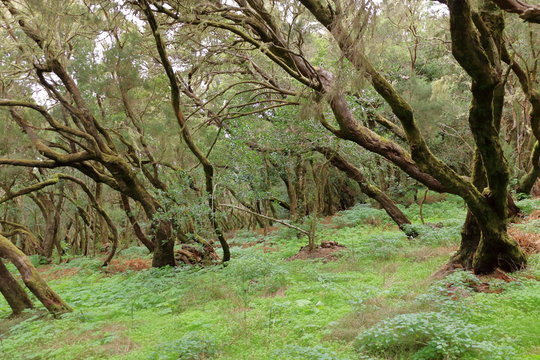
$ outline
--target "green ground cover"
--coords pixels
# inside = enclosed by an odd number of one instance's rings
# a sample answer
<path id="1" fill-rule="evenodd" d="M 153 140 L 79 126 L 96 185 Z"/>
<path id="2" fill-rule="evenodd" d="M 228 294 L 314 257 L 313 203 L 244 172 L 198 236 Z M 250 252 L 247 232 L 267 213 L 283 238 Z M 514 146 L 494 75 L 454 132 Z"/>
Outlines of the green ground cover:
<path id="1" fill-rule="evenodd" d="M 331 240 L 347 246 L 334 261 L 310 260 L 287 261 L 307 242 L 286 229 L 277 230 L 255 244 L 262 237 L 247 231 L 239 232 L 233 242 L 241 246 L 233 246 L 233 260 L 229 266 L 199 269 L 184 267 L 106 274 L 101 267 L 99 259 L 76 258 L 67 263 L 40 268 L 46 274 L 58 274 L 49 280 L 50 285 L 74 308 L 74 312 L 55 319 L 39 311 L 26 313 L 24 319 L 0 320 L 0 359 L 10 360 L 127 359 L 154 360 L 199 359 L 457 359 L 540 359 L 540 273 L 540 255 L 531 256 L 529 269 L 515 276 L 519 281 L 489 280 L 491 293 L 474 292 L 474 284 L 485 280 L 464 272 L 457 272 L 442 280 L 434 280 L 429 277 L 445 263 L 459 241 L 459 228 L 466 212 L 460 199 L 450 197 L 445 201 L 425 205 L 423 211 L 427 225 L 415 226 L 421 236 L 412 240 L 403 235 L 380 210 L 359 206 L 335 216 L 330 224 L 319 226 L 318 241 Z M 130 248 L 120 253 L 120 259 L 149 258 L 143 248 Z M 415 223 L 419 222 L 417 205 L 404 209 Z M 9 316 L 9 307 L 0 298 L 0 319 Z M 538 207 L 536 202 L 526 199 L 521 205 L 529 212 Z"/>

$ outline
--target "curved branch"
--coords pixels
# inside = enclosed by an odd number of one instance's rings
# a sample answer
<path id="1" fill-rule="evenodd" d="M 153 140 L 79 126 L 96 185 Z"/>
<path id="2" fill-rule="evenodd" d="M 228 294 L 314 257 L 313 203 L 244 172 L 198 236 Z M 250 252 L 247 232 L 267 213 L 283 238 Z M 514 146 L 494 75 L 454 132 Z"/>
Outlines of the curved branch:
<path id="1" fill-rule="evenodd" d="M 528 4 L 522 1 L 518 0 L 492 0 L 492 2 L 496 4 L 503 10 L 507 12 L 512 13 L 518 14 L 520 18 L 527 22 L 534 23 L 540 23 L 540 6 L 536 5 Z"/>

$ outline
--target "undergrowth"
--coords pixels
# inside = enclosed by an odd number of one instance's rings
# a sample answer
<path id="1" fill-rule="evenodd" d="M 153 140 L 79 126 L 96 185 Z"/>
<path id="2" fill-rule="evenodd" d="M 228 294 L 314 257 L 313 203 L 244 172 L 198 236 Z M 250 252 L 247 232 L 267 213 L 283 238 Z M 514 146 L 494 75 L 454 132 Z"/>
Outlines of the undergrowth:
<path id="1" fill-rule="evenodd" d="M 418 205 L 413 205 L 403 209 L 413 221 L 419 236 L 410 240 L 391 222 L 383 211 L 366 206 L 358 206 L 337 216 L 332 224 L 318 227 L 317 241 L 332 240 L 346 246 L 333 261 L 311 260 L 286 260 L 307 243 L 307 239 L 287 230 L 279 230 L 264 237 L 253 232 L 241 231 L 231 243 L 250 243 L 250 247 L 232 246 L 233 259 L 229 265 L 203 268 L 185 267 L 156 269 L 124 268 L 115 274 L 101 267 L 101 259 L 71 257 L 67 263 L 38 267 L 51 285 L 75 310 L 54 320 L 40 308 L 19 319 L 0 321 L 0 359 L 12 360 L 130 359 L 135 360 L 199 359 L 324 360 L 383 359 L 500 359 L 519 360 L 540 358 L 540 284 L 532 278 L 540 277 L 540 255 L 531 256 L 528 270 L 516 276 L 519 281 L 507 283 L 490 280 L 491 288 L 502 289 L 497 293 L 477 293 L 473 285 L 483 281 L 466 272 L 457 272 L 439 281 L 430 280 L 430 276 L 446 262 L 459 240 L 459 228 L 466 212 L 459 200 L 449 196 L 444 202 L 423 205 L 424 225 L 419 225 Z M 121 265 L 131 261 L 143 265 L 150 257 L 142 247 L 121 250 L 118 260 Z M 0 319 L 9 316 L 9 307 L 0 299 Z"/>

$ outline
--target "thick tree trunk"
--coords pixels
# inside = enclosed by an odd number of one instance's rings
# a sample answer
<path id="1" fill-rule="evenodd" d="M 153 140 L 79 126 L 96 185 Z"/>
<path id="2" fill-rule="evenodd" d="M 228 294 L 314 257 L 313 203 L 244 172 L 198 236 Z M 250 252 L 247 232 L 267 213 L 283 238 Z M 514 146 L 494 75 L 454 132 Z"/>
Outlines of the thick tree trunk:
<path id="1" fill-rule="evenodd" d="M 22 287 L 12 275 L 6 267 L 0 258 L 0 292 L 4 297 L 11 308 L 14 315 L 19 315 L 22 311 L 26 309 L 33 308 L 33 305 L 30 299 Z"/>
<path id="2" fill-rule="evenodd" d="M 462 267 L 467 270 L 473 270 L 473 259 L 480 241 L 481 233 L 476 220 L 472 213 L 468 210 L 466 219 L 461 231 L 461 238 L 460 247 L 450 260 L 449 264 L 449 268 L 455 268 L 456 265 Z"/>
<path id="3" fill-rule="evenodd" d="M 473 259 L 473 268 L 475 272 L 480 274 L 492 272 L 497 268 L 510 272 L 523 269 L 527 262 L 526 256 L 523 251 L 515 241 L 508 235 L 506 224 L 498 219 L 494 219 L 490 222 L 478 222 L 482 233 L 478 247 Z"/>
<path id="4" fill-rule="evenodd" d="M 518 245 L 505 235 L 506 231 L 506 227 L 504 226 L 503 232 L 496 235 L 489 235 L 482 241 L 484 235 L 480 225 L 471 211 L 472 210 L 468 210 L 465 222 L 462 228 L 461 235 L 461 241 L 459 249 L 452 257 L 448 265 L 448 269 L 452 269 L 458 266 L 468 270 L 473 270 L 478 273 L 487 272 L 491 271 L 498 267 L 516 270 L 522 267 L 524 263 L 524 255 L 521 253 Z M 482 190 L 487 186 L 487 181 L 480 153 L 476 148 L 472 166 L 473 170 L 471 180 L 477 189 Z M 507 197 L 508 218 L 518 215 L 520 211 L 514 202 L 510 194 Z M 488 250 L 493 251 L 493 255 L 489 253 L 486 248 L 491 248 L 485 244 L 494 241 L 493 249 Z M 507 220 L 492 219 L 488 222 L 505 224 Z M 510 261 L 515 265 L 509 267 L 506 260 L 503 260 L 509 256 L 514 259 Z M 505 246 L 497 246 L 500 241 Z M 482 249 L 479 248 L 482 242 Z M 489 230 L 485 233 L 489 234 Z M 505 252 L 509 254 L 505 256 Z"/>
<path id="5" fill-rule="evenodd" d="M 172 235 L 172 231 L 173 227 L 171 221 L 158 221 L 153 224 L 152 228 L 153 232 L 154 254 L 153 252 L 152 267 L 176 266 L 174 255 L 174 239 Z"/>
<path id="6" fill-rule="evenodd" d="M 208 159 L 209 153 L 205 154 L 193 140 L 189 126 L 180 106 L 180 96 L 181 92 L 175 72 L 167 54 L 166 46 L 162 38 L 158 28 L 158 24 L 147 1 L 140 1 L 139 4 L 144 13 L 152 31 L 163 67 L 169 80 L 171 100 L 172 107 L 184 140 L 187 146 L 193 154 L 200 162 L 203 168 L 205 174 L 206 188 L 210 210 L 209 218 L 217 238 L 222 247 L 223 253 L 222 261 L 226 262 L 230 260 L 230 253 L 228 244 L 219 225 L 216 220 L 216 211 L 214 195 L 214 186 L 213 182 L 214 174 L 214 168 Z"/>
<path id="7" fill-rule="evenodd" d="M 17 248 L 10 240 L 0 235 L 0 257 L 7 259 L 13 263 L 16 266 L 20 273 L 23 281 L 30 290 L 49 311 L 54 314 L 58 314 L 71 311 L 71 309 L 46 283 L 29 260 L 24 253 Z"/>

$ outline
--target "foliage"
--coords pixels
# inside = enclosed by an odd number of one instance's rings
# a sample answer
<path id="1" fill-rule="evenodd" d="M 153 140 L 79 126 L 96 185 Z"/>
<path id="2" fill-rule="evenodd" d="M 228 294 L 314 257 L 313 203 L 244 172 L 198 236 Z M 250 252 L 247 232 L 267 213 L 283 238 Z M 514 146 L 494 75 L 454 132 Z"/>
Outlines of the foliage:
<path id="1" fill-rule="evenodd" d="M 391 219 L 386 214 L 383 210 L 374 208 L 367 204 L 357 204 L 351 209 L 343 211 L 334 217 L 333 224 L 337 227 L 354 227 L 360 225 L 364 225 L 368 224 L 373 225 L 379 225 L 385 223 L 390 223 Z"/>
<path id="2" fill-rule="evenodd" d="M 107 274 L 101 266 L 101 259 L 77 257 L 66 263 L 37 268 L 48 274 L 64 274 L 49 279 L 49 283 L 76 310 L 55 320 L 36 312 L 29 313 L 15 325 L 3 320 L 0 324 L 1 358 L 8 360 L 32 360 L 38 356 L 52 360 L 97 359 L 128 360 L 193 358 L 229 360 L 242 358 L 267 360 L 284 359 L 415 359 L 477 359 L 532 360 L 540 335 L 537 319 L 540 315 L 540 284 L 529 277 L 539 276 L 540 255 L 531 256 L 528 273 L 515 275 L 520 281 L 506 284 L 489 281 L 495 289 L 504 289 L 502 293 L 477 293 L 472 286 L 482 280 L 467 272 L 459 271 L 439 281 L 430 281 L 428 277 L 447 261 L 451 251 L 437 252 L 439 244 L 425 239 L 409 240 L 394 226 L 368 224 L 344 228 L 322 227 L 318 236 L 347 246 L 342 257 L 333 262 L 302 260 L 287 261 L 306 241 L 293 235 L 281 237 L 277 231 L 249 248 L 233 247 L 235 256 L 229 265 L 204 268 L 185 267 L 141 270 Z M 439 209 L 452 209 L 454 205 L 450 199 L 450 204 L 425 204 L 427 222 L 436 222 Z M 122 263 L 144 256 L 145 249 L 130 248 L 120 252 L 117 259 Z M 10 314 L 7 304 L 0 299 L 0 317 Z M 444 225 L 432 228 L 434 236 L 453 227 Z M 453 210 L 454 222 L 462 218 L 463 209 Z M 254 235 L 240 231 L 238 243 Z"/>
<path id="3" fill-rule="evenodd" d="M 501 345 L 494 341 L 482 340 L 478 339 L 490 339 L 492 335 L 489 330 L 467 322 L 459 318 L 436 312 L 425 312 L 421 313 L 403 314 L 382 322 L 376 326 L 364 332 L 358 338 L 358 349 L 373 354 L 389 356 L 402 356 L 409 353 L 412 359 L 420 360 L 467 359 L 484 358 L 506 360 L 510 354 L 515 353 L 510 345 Z"/>
<path id="4" fill-rule="evenodd" d="M 475 313 L 471 308 L 471 303 L 466 300 L 474 294 L 473 286 L 479 284 L 480 280 L 470 273 L 462 271 L 456 271 L 442 280 L 436 282 L 423 294 L 416 299 L 424 307 L 433 310 L 424 312 L 401 314 L 382 322 L 360 334 L 356 341 L 358 349 L 367 353 L 398 357 L 404 354 L 410 354 L 411 359 L 425 360 L 450 359 L 506 359 L 516 353 L 511 336 L 492 340 L 497 337 L 493 331 L 493 327 L 489 325 L 481 325 L 470 322 Z"/>

